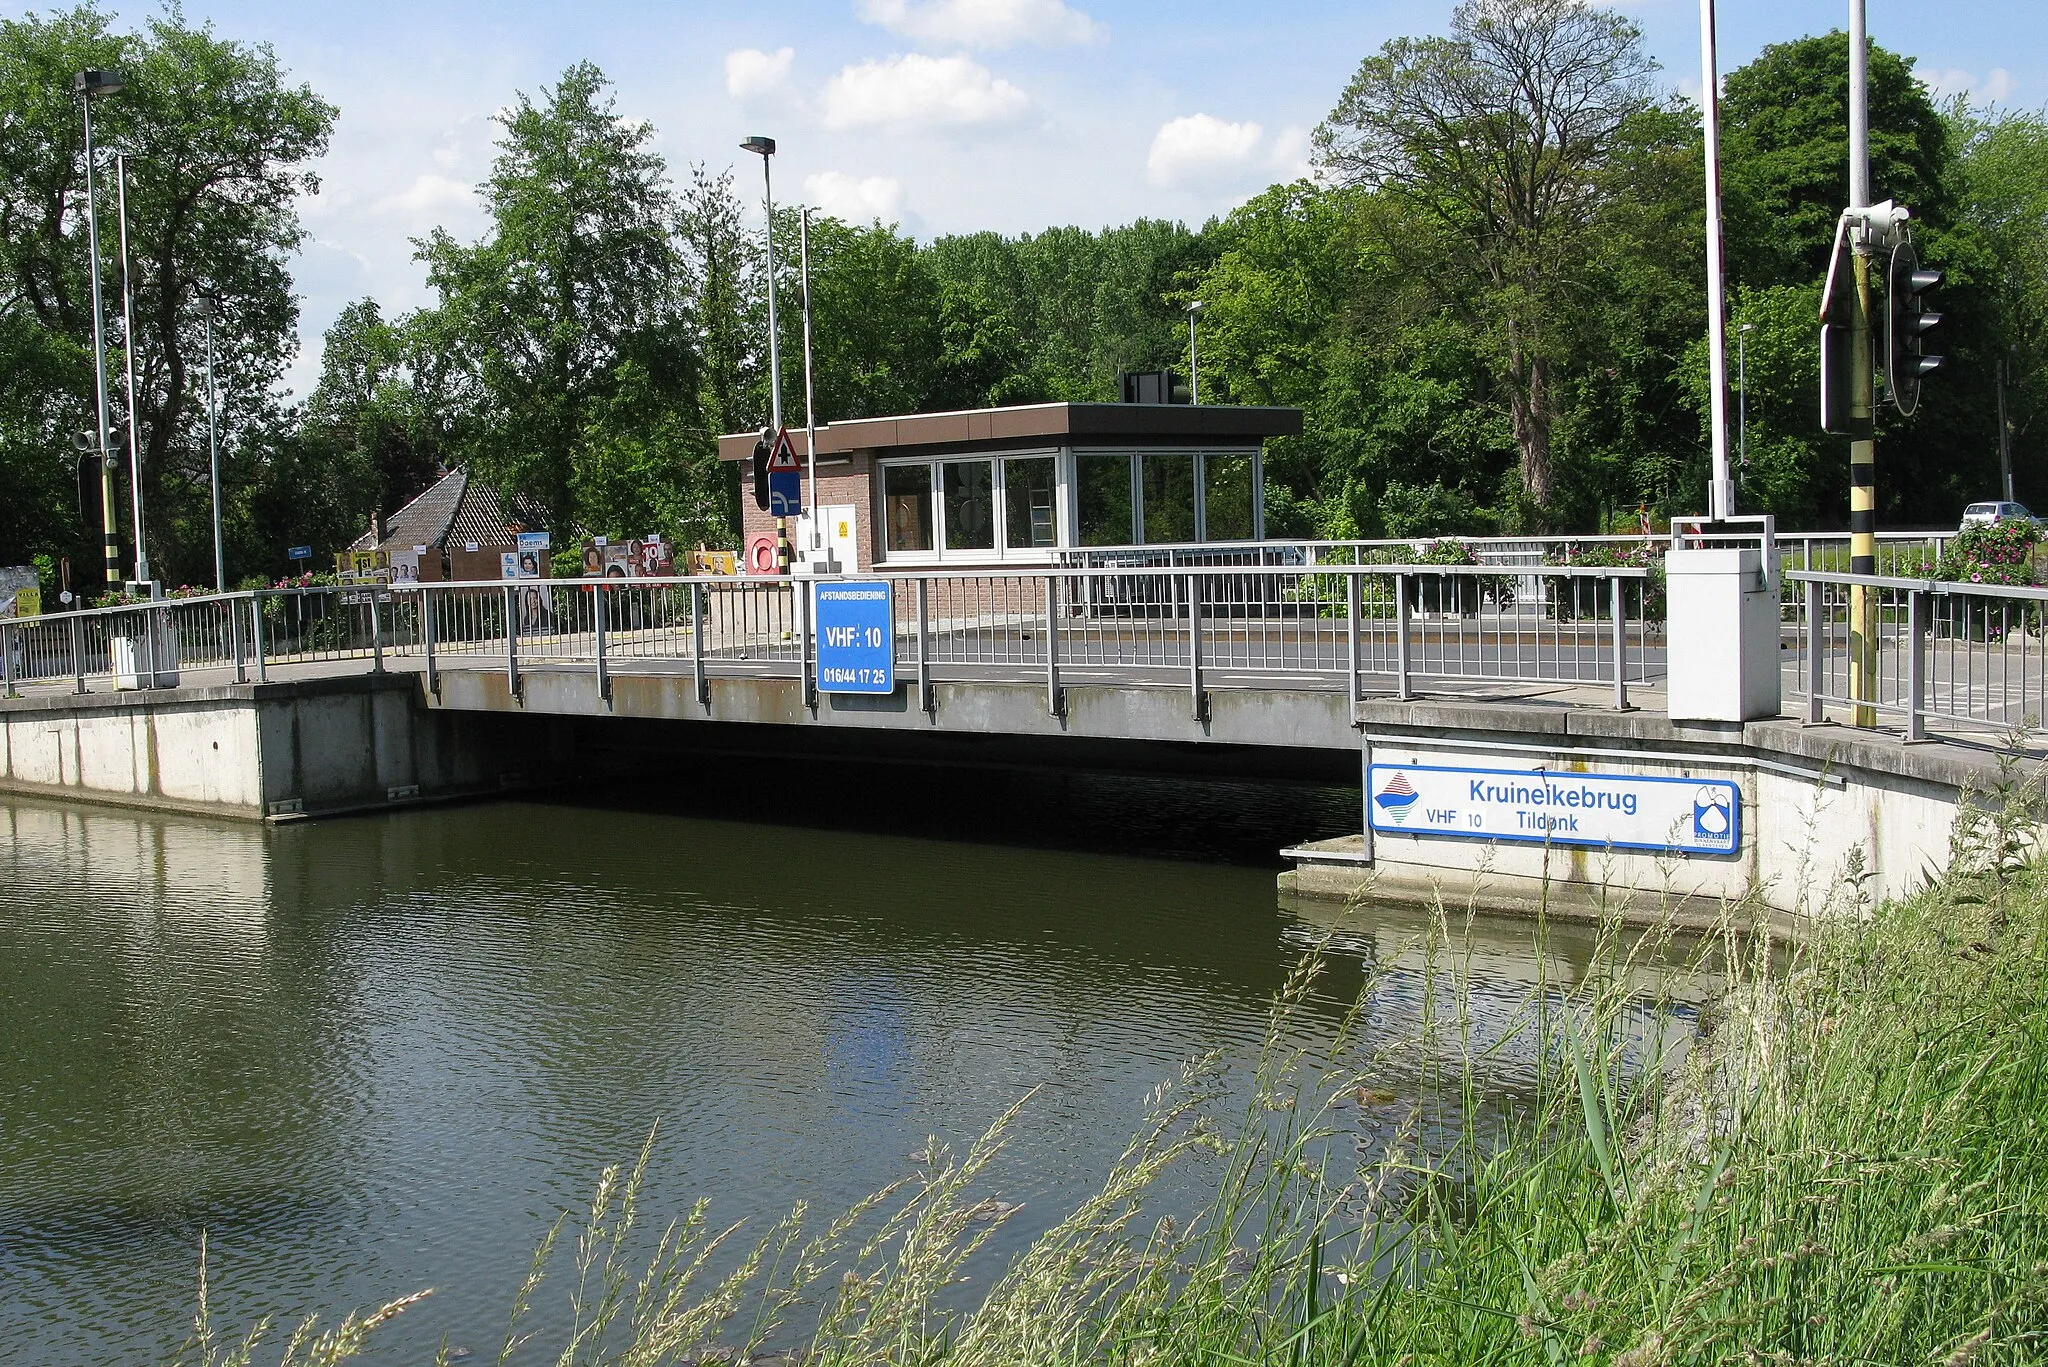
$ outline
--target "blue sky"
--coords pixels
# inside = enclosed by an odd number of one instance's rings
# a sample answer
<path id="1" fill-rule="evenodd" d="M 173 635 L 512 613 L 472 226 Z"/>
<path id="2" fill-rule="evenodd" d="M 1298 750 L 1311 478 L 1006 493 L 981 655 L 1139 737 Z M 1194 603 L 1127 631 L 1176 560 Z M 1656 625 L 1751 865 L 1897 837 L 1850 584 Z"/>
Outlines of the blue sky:
<path id="1" fill-rule="evenodd" d="M 467 239 L 483 226 L 470 188 L 489 168 L 494 111 L 581 58 L 597 62 L 615 82 L 620 113 L 652 120 L 670 165 L 738 163 L 737 141 L 755 131 L 778 138 L 777 200 L 899 222 L 921 237 L 985 227 L 1015 233 L 1068 222 L 1095 227 L 1148 215 L 1198 222 L 1303 167 L 1307 137 L 1362 58 L 1391 36 L 1442 30 L 1450 0 L 1272 0 L 1263 4 L 1191 0 L 760 0 L 723 3 L 587 0 L 578 5 L 370 0 L 345 5 L 186 0 L 188 18 L 212 21 L 223 36 L 271 43 L 286 66 L 342 109 L 320 193 L 303 206 L 311 239 L 295 272 L 304 303 L 304 349 L 288 380 L 302 395 L 317 373 L 320 332 L 348 300 L 370 294 L 395 311 L 427 302 L 409 242 L 438 224 Z M 2048 103 L 2048 5 L 2034 0 L 1868 0 L 1872 37 L 1911 56 L 1936 87 L 2032 108 Z M 1720 47 L 1724 73 L 1769 43 L 1845 25 L 1846 0 L 1720 0 Z M 1697 0 L 1623 0 L 1672 86 L 1697 94 L 1700 76 Z M 126 22 L 141 22 L 154 7 L 112 4 Z M 758 164 L 746 157 L 745 186 L 758 187 Z"/>

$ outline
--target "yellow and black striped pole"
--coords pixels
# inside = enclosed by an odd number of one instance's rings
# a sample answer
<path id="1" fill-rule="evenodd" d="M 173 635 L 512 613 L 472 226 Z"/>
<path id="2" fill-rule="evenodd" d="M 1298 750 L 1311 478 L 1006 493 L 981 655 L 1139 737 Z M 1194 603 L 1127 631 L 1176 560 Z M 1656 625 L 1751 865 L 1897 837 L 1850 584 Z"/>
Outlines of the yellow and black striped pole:
<path id="1" fill-rule="evenodd" d="M 1877 574 L 1875 550 L 1876 518 L 1874 421 L 1876 397 L 1873 327 L 1872 261 L 1865 233 L 1859 235 L 1853 262 L 1855 285 L 1850 341 L 1850 574 L 1866 576 Z M 1876 593 L 1859 584 L 1851 586 L 1849 597 L 1849 679 L 1854 725 L 1869 728 L 1877 723 L 1874 709 L 1877 668 Z"/>
<path id="2" fill-rule="evenodd" d="M 118 592 L 122 582 L 121 559 L 113 460 L 103 439 L 99 453 L 100 464 L 105 585 L 106 593 Z"/>

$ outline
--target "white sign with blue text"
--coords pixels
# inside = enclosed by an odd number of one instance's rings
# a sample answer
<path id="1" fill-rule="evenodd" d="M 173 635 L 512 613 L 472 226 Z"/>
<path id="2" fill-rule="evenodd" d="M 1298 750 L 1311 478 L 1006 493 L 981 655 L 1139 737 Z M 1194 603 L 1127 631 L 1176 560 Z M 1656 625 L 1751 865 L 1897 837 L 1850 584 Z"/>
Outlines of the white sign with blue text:
<path id="1" fill-rule="evenodd" d="M 893 693 L 895 686 L 893 666 L 893 599 L 889 582 L 822 582 L 815 586 L 817 642 L 817 684 L 821 692 L 877 694 Z"/>
<path id="2" fill-rule="evenodd" d="M 1368 770 L 1368 805 L 1373 831 L 1702 854 L 1733 854 L 1740 844 L 1741 796 L 1735 783 L 1723 780 L 1551 771 L 1373 763 Z"/>

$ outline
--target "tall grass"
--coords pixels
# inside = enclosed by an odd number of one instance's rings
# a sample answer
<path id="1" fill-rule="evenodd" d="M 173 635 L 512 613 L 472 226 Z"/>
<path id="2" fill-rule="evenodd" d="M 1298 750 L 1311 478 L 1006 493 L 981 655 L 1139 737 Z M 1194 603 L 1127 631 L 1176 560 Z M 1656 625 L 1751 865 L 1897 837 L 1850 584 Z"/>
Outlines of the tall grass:
<path id="1" fill-rule="evenodd" d="M 1757 936 L 1755 908 L 1738 908 L 1661 991 L 1645 967 L 1669 948 L 1606 929 L 1593 971 L 1571 984 L 1540 983 L 1505 1031 L 1481 1035 L 1466 1004 L 1465 915 L 1438 908 L 1423 948 L 1427 970 L 1420 1024 L 1403 1039 L 1375 1037 L 1367 1024 L 1384 979 L 1372 978 L 1335 1026 L 1310 1035 L 1324 964 L 1312 953 L 1279 993 L 1255 1078 L 1231 1088 L 1216 1057 L 1195 1059 L 1155 1094 L 1147 1121 L 1097 1190 L 969 1297 L 963 1270 L 1010 1213 L 974 1195 L 1002 1152 L 1014 1109 L 960 1154 L 933 1148 L 928 1164 L 819 1228 L 800 1207 L 770 1230 L 714 1225 L 703 1203 L 658 1233 L 640 1229 L 640 1163 L 605 1172 L 589 1211 L 550 1232 L 517 1294 L 499 1362 L 524 1361 L 543 1347 L 559 1366 L 785 1359 L 813 1364 L 1412 1364 L 2017 1363 L 2048 1359 L 2048 882 L 2028 852 L 2039 814 L 2016 787 L 1960 824 L 1951 869 L 1922 896 L 1863 914 L 1833 915 L 1788 949 Z M 290 1364 L 343 1362 L 400 1302 L 322 1335 L 305 1325 L 281 1354 Z M 1186 1219 L 1147 1204 L 1159 1175 L 1187 1162 L 1210 1165 L 1215 1199 Z M 1534 1088 L 1510 1107 L 1489 1101 L 1478 1081 L 1489 1060 L 1511 1052 L 1533 1068 Z M 1693 1031 L 1643 1028 L 1710 972 L 1719 991 Z M 246 1362 L 261 1336 L 222 1346 L 205 1320 L 184 1359 L 213 1367 Z M 1386 1079 L 1404 1059 L 1405 1102 Z M 1430 1062 L 1416 1090 L 1415 1051 Z"/>

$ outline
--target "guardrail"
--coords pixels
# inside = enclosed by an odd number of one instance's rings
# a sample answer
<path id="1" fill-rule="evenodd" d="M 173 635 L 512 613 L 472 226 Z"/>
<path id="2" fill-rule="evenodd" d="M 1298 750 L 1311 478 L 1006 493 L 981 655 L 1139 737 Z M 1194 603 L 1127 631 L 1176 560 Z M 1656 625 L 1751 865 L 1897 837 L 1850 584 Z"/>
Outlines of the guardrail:
<path id="1" fill-rule="evenodd" d="M 1662 623 L 1651 576 L 1641 568 L 1546 566 L 1519 570 L 1401 563 L 1365 566 L 920 571 L 867 575 L 892 583 L 898 654 L 929 708 L 935 676 L 1042 679 L 1056 713 L 1068 680 L 1187 686 L 1199 716 L 1211 687 L 1337 686 L 1356 699 L 1376 690 L 1408 699 L 1424 681 L 1501 681 L 1602 686 L 1625 709 L 1629 688 L 1662 677 Z M 127 671 L 91 642 L 151 635 L 177 643 L 169 672 L 212 666 L 262 680 L 275 668 L 361 661 L 380 671 L 389 658 L 416 662 L 436 689 L 443 668 L 502 669 L 515 696 L 528 668 L 589 666 L 607 697 L 614 672 L 688 673 L 701 700 L 713 672 L 799 677 L 815 687 L 808 593 L 808 578 L 542 580 L 262 591 L 99 610 L 2 625 L 9 683 L 70 677 L 81 692 L 94 680 L 146 687 L 160 676 Z"/>
<path id="2" fill-rule="evenodd" d="M 2048 644 L 2044 644 L 2043 614 L 2048 612 L 2048 589 L 1929 580 L 1924 578 L 1787 571 L 1797 605 L 1792 621 L 1798 662 L 1788 691 L 1804 699 L 1804 717 L 1818 723 L 1829 705 L 1869 708 L 1903 717 L 1907 740 L 1925 740 L 1930 719 L 1961 730 L 2005 732 L 2048 719 Z M 1870 681 L 1863 698 L 1852 697 L 1851 662 L 1855 626 L 1851 619 L 1851 590 L 1860 587 L 1871 597 Z"/>

